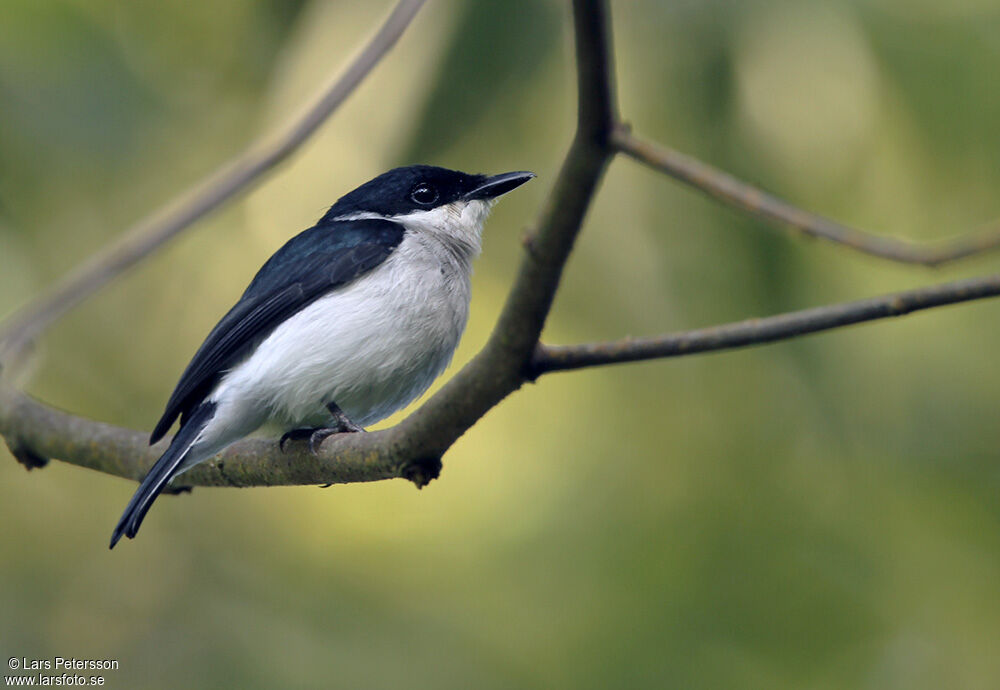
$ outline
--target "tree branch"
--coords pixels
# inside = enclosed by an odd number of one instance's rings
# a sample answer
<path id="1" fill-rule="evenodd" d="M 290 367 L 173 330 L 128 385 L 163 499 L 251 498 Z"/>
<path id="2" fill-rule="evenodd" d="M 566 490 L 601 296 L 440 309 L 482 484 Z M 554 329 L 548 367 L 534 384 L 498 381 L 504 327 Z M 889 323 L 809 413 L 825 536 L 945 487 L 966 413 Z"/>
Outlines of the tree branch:
<path id="1" fill-rule="evenodd" d="M 566 346 L 538 345 L 529 370 L 535 376 L 551 372 L 574 370 L 586 367 L 682 356 L 773 342 L 859 323 L 904 315 L 917 311 L 958 303 L 1000 296 L 1000 274 L 947 283 L 851 302 L 830 305 L 700 329 L 644 338 L 629 338 L 616 341 Z"/>
<path id="2" fill-rule="evenodd" d="M 0 384 L 0 432 L 16 457 L 28 450 L 37 468 L 47 458 L 57 458 L 71 464 L 130 479 L 140 480 L 166 448 L 167 440 L 150 447 L 147 433 L 93 421 L 58 411 L 5 384 Z M 390 452 L 373 456 L 350 443 L 355 440 L 371 445 L 387 432 L 374 432 L 369 434 L 342 434 L 336 447 L 313 455 L 304 444 L 289 444 L 283 453 L 273 440 L 248 439 L 232 445 L 218 456 L 187 471 L 176 483 L 187 486 L 269 486 L 358 482 L 403 476 L 406 462 Z"/>
<path id="3" fill-rule="evenodd" d="M 47 458 L 57 458 L 65 462 L 117 476 L 139 481 L 167 447 L 167 440 L 149 447 L 147 433 L 93 421 L 58 411 L 5 384 L 0 383 L 0 432 L 14 455 L 30 468 L 42 466 Z M 283 453 L 274 440 L 250 439 L 236 443 L 219 455 L 185 472 L 175 484 L 187 486 L 265 486 L 361 482 L 404 476 L 408 460 L 391 452 L 371 453 L 370 448 L 377 445 L 386 432 L 375 432 L 367 434 L 342 434 L 335 445 L 327 443 L 317 456 L 308 451 L 307 444 L 289 444 Z"/>
<path id="4" fill-rule="evenodd" d="M 325 88 L 314 103 L 279 129 L 278 133 L 261 141 L 164 206 L 126 230 L 119 239 L 90 258 L 41 296 L 24 307 L 4 324 L 0 334 L 0 364 L 11 359 L 60 317 L 126 270 L 150 254 L 164 243 L 250 186 L 299 148 L 346 99 L 395 44 L 426 0 L 400 0 L 378 31 L 341 75 Z"/>
<path id="5" fill-rule="evenodd" d="M 676 151 L 644 141 L 632 135 L 626 128 L 619 126 L 614 131 L 613 142 L 617 150 L 636 160 L 702 192 L 723 203 L 763 219 L 783 224 L 808 236 L 824 239 L 870 255 L 902 263 L 919 264 L 933 267 L 1000 247 L 1000 228 L 955 238 L 936 245 L 925 245 L 877 235 L 850 227 L 824 217 L 810 213 L 701 161 Z"/>

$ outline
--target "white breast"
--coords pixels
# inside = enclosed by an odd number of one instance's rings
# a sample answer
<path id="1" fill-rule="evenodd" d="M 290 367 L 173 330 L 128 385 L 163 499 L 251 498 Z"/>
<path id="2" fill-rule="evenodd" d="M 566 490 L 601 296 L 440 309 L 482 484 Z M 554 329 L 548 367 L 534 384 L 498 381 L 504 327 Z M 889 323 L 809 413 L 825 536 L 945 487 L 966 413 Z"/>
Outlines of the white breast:
<path id="1" fill-rule="evenodd" d="M 217 419 L 235 432 L 237 427 L 253 429 L 270 418 L 287 428 L 322 425 L 330 417 L 324 405 L 334 401 L 353 422 L 365 426 L 385 418 L 423 393 L 448 364 L 466 325 L 470 296 L 469 274 L 472 257 L 425 233 L 407 231 L 401 243 L 386 261 L 354 282 L 322 297 L 280 325 L 249 358 L 228 373 L 211 397 L 220 403 Z"/>

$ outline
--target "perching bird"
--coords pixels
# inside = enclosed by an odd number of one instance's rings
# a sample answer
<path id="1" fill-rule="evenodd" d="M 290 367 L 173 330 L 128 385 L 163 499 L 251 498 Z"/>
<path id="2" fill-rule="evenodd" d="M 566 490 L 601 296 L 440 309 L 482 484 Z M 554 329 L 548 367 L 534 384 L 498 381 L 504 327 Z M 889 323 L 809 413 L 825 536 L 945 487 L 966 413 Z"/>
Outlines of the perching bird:
<path id="1" fill-rule="evenodd" d="M 473 175 L 431 166 L 409 166 L 388 171 L 339 199 L 315 225 L 291 239 L 265 263 L 236 304 L 211 331 L 183 373 L 149 442 L 158 442 L 180 415 L 180 428 L 167 449 L 141 483 L 112 534 L 111 549 L 123 534 L 133 539 L 153 501 L 173 477 L 212 456 L 269 421 L 289 430 L 282 438 L 309 438 L 312 445 L 331 433 L 357 431 L 392 414 L 422 394 L 449 363 L 466 324 L 469 306 L 471 263 L 480 250 L 482 226 L 495 200 L 535 176 L 529 172 L 513 172 L 493 176 Z"/>

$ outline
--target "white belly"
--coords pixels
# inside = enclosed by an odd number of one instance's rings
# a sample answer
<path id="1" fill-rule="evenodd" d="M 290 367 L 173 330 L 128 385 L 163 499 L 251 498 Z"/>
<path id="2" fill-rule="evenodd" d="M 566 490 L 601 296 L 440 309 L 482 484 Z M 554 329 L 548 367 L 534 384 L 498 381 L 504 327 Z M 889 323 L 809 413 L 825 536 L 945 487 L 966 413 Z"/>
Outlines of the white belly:
<path id="1" fill-rule="evenodd" d="M 334 401 L 352 421 L 365 427 L 384 418 L 422 394 L 449 363 L 467 321 L 469 300 L 468 268 L 445 260 L 422 240 L 409 235 L 383 264 L 354 282 L 319 299 L 284 322 L 243 362 L 226 375 L 211 397 L 221 405 L 216 418 L 231 429 L 254 428 L 271 419 L 286 428 L 323 425 L 330 417 L 324 405 Z"/>

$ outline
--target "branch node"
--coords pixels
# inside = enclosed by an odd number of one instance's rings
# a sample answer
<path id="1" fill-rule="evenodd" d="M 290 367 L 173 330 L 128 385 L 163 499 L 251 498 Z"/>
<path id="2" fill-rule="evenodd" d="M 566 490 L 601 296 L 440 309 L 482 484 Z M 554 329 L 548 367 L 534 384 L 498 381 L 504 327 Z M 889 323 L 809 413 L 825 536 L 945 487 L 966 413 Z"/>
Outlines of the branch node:
<path id="1" fill-rule="evenodd" d="M 521 244 L 525 251 L 533 260 L 538 261 L 540 257 L 537 247 L 537 231 L 532 228 L 526 228 L 521 238 Z"/>
<path id="2" fill-rule="evenodd" d="M 49 462 L 49 458 L 39 455 L 22 442 L 14 439 L 6 438 L 6 444 L 11 453 L 18 463 L 25 467 L 29 471 L 36 469 L 44 468 Z"/>
<path id="3" fill-rule="evenodd" d="M 435 479 L 439 477 L 443 466 L 440 457 L 427 457 L 414 460 L 406 464 L 401 470 L 401 476 L 410 481 L 419 489 L 421 489 Z"/>
<path id="4" fill-rule="evenodd" d="M 538 342 L 535 347 L 533 354 L 523 365 L 520 373 L 521 377 L 525 382 L 534 384 L 537 380 L 545 371 L 543 367 L 538 364 L 544 361 L 548 354 L 546 346 L 542 343 Z"/>

